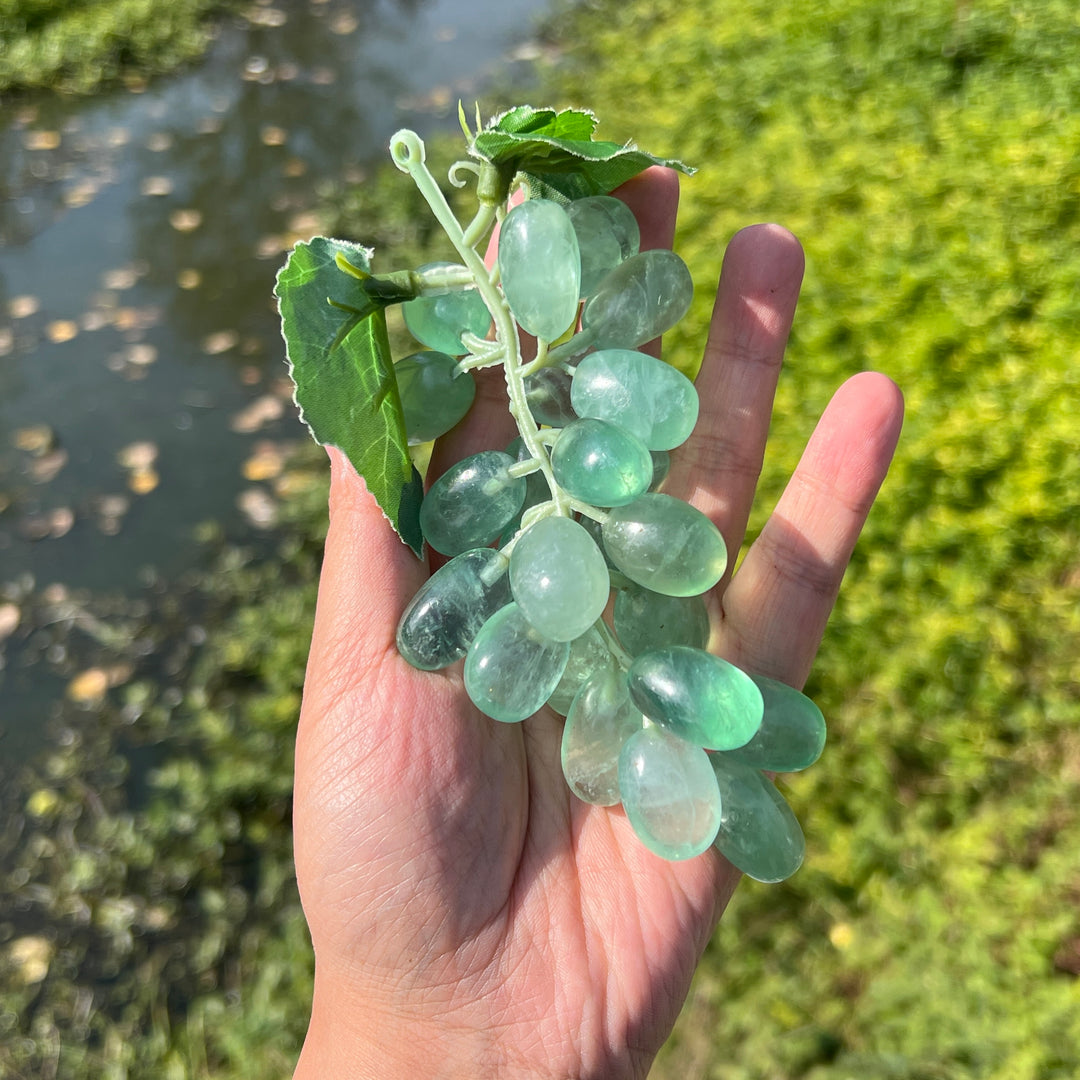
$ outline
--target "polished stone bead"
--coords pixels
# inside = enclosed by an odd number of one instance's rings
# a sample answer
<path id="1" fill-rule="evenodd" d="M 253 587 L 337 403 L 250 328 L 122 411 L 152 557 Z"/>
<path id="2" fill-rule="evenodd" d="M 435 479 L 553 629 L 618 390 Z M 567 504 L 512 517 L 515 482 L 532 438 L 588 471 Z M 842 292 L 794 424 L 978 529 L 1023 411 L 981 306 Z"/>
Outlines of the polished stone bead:
<path id="1" fill-rule="evenodd" d="M 554 427 L 564 427 L 577 418 L 571 404 L 571 376 L 560 368 L 548 367 L 541 370 L 523 380 L 526 399 L 530 412 L 537 423 Z"/>
<path id="2" fill-rule="evenodd" d="M 692 298 L 693 283 L 686 265 L 678 255 L 668 250 L 656 249 L 642 252 L 626 260 L 606 275 L 585 305 L 582 315 L 582 327 L 589 331 L 592 344 L 599 349 L 616 348 L 633 349 L 659 336 L 685 316 Z"/>
<path id="3" fill-rule="evenodd" d="M 716 777 L 705 750 L 653 726 L 631 735 L 623 746 L 618 765 L 620 796 L 628 818 L 638 836 L 651 851 L 669 860 L 687 859 L 706 851 L 715 839 L 721 820 L 721 799 Z"/>
<path id="4" fill-rule="evenodd" d="M 735 867 L 751 878 L 766 883 L 775 883 L 790 877 L 802 864 L 805 851 L 805 839 L 798 820 L 774 784 L 760 771 L 721 753 L 710 755 L 711 764 L 721 793 L 722 813 L 715 846 Z"/>
<path id="5" fill-rule="evenodd" d="M 689 504 L 663 493 L 646 493 L 630 504 L 612 509 L 602 527 L 603 547 L 613 563 L 631 580 L 653 591 L 675 596 L 691 596 L 707 591 L 720 579 L 726 566 L 727 552 L 723 537 L 710 519 Z"/>
<path id="6" fill-rule="evenodd" d="M 481 338 L 486 337 L 491 325 L 491 315 L 479 293 L 474 289 L 463 289 L 432 295 L 425 295 L 403 304 L 401 310 L 408 330 L 416 340 L 429 348 L 460 357 L 469 351 L 461 341 L 461 333 L 468 331 Z M 420 272 L 455 266 L 451 263 L 431 263 L 420 268 Z"/>
<path id="7" fill-rule="evenodd" d="M 523 614 L 541 634 L 554 640 L 569 642 L 587 631 L 603 612 L 609 598 L 610 588 L 608 573 L 603 557 L 592 538 L 579 523 L 566 517 L 552 516 L 534 522 L 518 540 L 510 555 L 510 579 L 513 595 Z"/>
<path id="8" fill-rule="evenodd" d="M 514 461 L 509 455 L 498 451 L 483 451 L 460 460 L 434 482 L 421 504 L 420 523 L 423 535 L 433 549 L 447 555 L 456 555 L 475 547 L 485 546 L 495 540 L 520 510 L 525 496 L 526 483 L 524 478 L 512 478 L 507 471 Z"/>
<path id="9" fill-rule="evenodd" d="M 525 619 L 516 604 L 510 603 L 490 617 L 481 628 L 467 653 L 464 670 L 465 687 L 470 699 L 485 714 L 501 722 L 518 722 L 534 714 L 548 699 L 561 678 L 570 650 L 569 642 L 555 642 L 543 636 Z"/>
<path id="10" fill-rule="evenodd" d="M 439 670 L 462 658 L 485 621 L 512 600 L 508 575 L 509 559 L 491 548 L 480 548 L 463 553 L 450 560 L 424 583 L 407 606 L 399 622 L 396 635 L 398 651 L 412 666 L 424 670 Z"/>
<path id="11" fill-rule="evenodd" d="M 595 419 L 582 419 L 575 421 L 562 430 L 552 449 L 551 456 L 552 471 L 557 482 L 566 492 L 584 502 L 600 507 L 625 505 L 645 493 L 653 476 L 653 463 L 648 450 L 638 438 L 618 425 Z"/>
<path id="12" fill-rule="evenodd" d="M 577 693 L 591 677 L 601 669 L 615 668 L 615 661 L 603 636 L 595 624 L 572 641 L 570 655 L 562 678 L 547 703 L 557 714 L 566 716 Z"/>
<path id="13" fill-rule="evenodd" d="M 619 590 L 616 596 L 613 615 L 613 627 L 621 645 L 631 656 L 670 645 L 684 645 L 703 650 L 707 646 L 711 629 L 708 613 L 703 597 L 671 597 L 632 584 Z"/>
<path id="14" fill-rule="evenodd" d="M 582 417 L 593 417 L 617 424 L 636 435 L 651 450 L 671 450 L 684 442 L 695 426 L 699 412 L 699 398 L 693 383 L 677 369 L 652 356 L 634 350 L 610 348 L 588 354 L 576 368 L 571 390 L 571 401 L 575 412 Z"/>
<path id="15" fill-rule="evenodd" d="M 457 361 L 446 352 L 422 351 L 403 358 L 395 364 L 394 371 L 402 405 L 408 442 L 412 445 L 432 440 L 447 432 L 463 418 L 470 408 L 475 397 L 475 382 L 470 372 L 456 372 Z"/>
<path id="16" fill-rule="evenodd" d="M 634 214 L 624 202 L 611 196 L 590 196 L 570 202 L 566 208 L 577 236 L 581 257 L 581 273 L 580 296 L 584 298 L 592 294 L 604 277 L 621 262 L 638 253 L 640 242 L 640 230 Z"/>
<path id="17" fill-rule="evenodd" d="M 750 740 L 760 727 L 763 713 L 762 695 L 750 677 L 730 663 L 701 649 L 675 645 L 643 653 L 636 658 L 628 673 L 628 684 L 631 697 L 644 714 L 676 735 L 707 749 L 728 750 L 741 746 Z"/>
<path id="18" fill-rule="evenodd" d="M 821 756 L 826 740 L 826 725 L 822 713 L 810 698 L 780 681 L 757 675 L 750 675 L 762 694 L 764 705 L 764 715 L 760 729 L 746 745 L 730 752 L 733 758 L 758 769 L 776 772 L 793 772 L 807 768 Z"/>
<path id="19" fill-rule="evenodd" d="M 503 291 L 514 318 L 526 332 L 549 341 L 559 338 L 576 319 L 579 296 L 580 272 L 580 255 L 577 238 L 566 211 L 552 200 L 529 199 L 510 209 L 499 229 L 498 258 Z"/>
<path id="20" fill-rule="evenodd" d="M 610 806 L 620 802 L 618 775 L 619 756 L 626 740 L 643 727 L 643 717 L 630 700 L 626 688 L 625 674 L 612 664 L 594 673 L 573 700 L 564 726 L 561 747 L 562 770 L 568 785 L 577 797 L 593 805 Z"/>

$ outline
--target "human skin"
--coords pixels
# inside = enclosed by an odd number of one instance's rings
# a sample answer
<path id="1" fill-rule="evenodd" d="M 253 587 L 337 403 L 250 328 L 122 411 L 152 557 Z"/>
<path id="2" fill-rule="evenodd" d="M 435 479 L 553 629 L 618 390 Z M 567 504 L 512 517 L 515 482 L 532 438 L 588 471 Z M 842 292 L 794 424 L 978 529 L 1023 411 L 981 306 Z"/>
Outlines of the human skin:
<path id="1" fill-rule="evenodd" d="M 562 719 L 545 708 L 522 724 L 500 724 L 477 712 L 464 691 L 460 663 L 442 672 L 415 671 L 395 651 L 395 626 L 405 605 L 432 570 L 401 543 L 347 460 L 331 449 L 330 523 L 297 743 L 294 827 L 297 876 L 317 961 L 310 1028 L 295 1073 L 297 1080 L 543 1078 L 600 1080 L 644 1077 L 685 1001 L 695 967 L 739 879 L 715 849 L 683 863 L 658 859 L 635 837 L 621 809 L 589 806 L 571 795 L 559 767 Z M 890 379 L 867 371 L 845 381 L 828 404 L 785 491 L 734 577 L 730 570 L 709 595 L 714 650 L 744 669 L 803 686 L 855 543 L 891 459 L 902 423 L 902 397 Z M 700 376 L 701 413 L 694 434 L 675 454 L 665 491 L 691 502 L 717 523 L 731 553 L 740 549 L 764 452 L 774 393 L 803 275 L 803 251 L 794 236 L 776 225 L 757 225 L 738 232 L 726 250 Z M 477 400 L 467 420 L 439 441 L 428 480 L 467 453 L 507 444 L 514 435 L 500 372 L 479 372 Z M 618 191 L 639 216 L 643 248 L 671 246 L 679 186 L 674 173 L 653 168 Z"/>

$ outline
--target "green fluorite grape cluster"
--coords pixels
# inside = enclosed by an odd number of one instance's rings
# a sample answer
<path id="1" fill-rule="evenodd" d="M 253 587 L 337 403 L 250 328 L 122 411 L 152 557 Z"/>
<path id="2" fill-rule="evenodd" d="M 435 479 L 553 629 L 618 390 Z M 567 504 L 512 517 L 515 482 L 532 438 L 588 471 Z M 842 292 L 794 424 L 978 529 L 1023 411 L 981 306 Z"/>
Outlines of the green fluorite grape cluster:
<path id="1" fill-rule="evenodd" d="M 416 182 L 462 259 L 376 280 L 362 267 L 338 264 L 362 282 L 368 308 L 334 302 L 358 321 L 390 300 L 403 302 L 404 321 L 421 349 L 395 363 L 392 382 L 410 445 L 438 438 L 464 419 L 475 398 L 474 369 L 501 366 L 518 435 L 510 444 L 478 451 L 452 465 L 432 482 L 419 506 L 419 528 L 427 545 L 447 559 L 406 606 L 397 629 L 397 649 L 413 667 L 434 672 L 464 659 L 464 688 L 478 709 L 500 723 L 521 723 L 545 706 L 565 717 L 560 758 L 567 783 L 577 797 L 596 806 L 622 806 L 641 842 L 664 859 L 687 859 L 715 846 L 740 870 L 763 881 L 781 881 L 799 867 L 805 845 L 798 823 L 767 774 L 806 768 L 822 752 L 826 732 L 821 712 L 805 696 L 788 686 L 741 670 L 708 651 L 711 624 L 704 596 L 725 576 L 729 554 L 717 526 L 698 509 L 662 491 L 671 452 L 688 440 L 699 418 L 695 385 L 675 368 L 641 350 L 682 318 L 692 299 L 692 277 L 678 254 L 641 248 L 637 221 L 623 202 L 595 188 L 631 174 L 608 168 L 621 155 L 634 154 L 635 170 L 655 159 L 631 150 L 567 138 L 582 131 L 574 119 L 516 110 L 485 144 L 489 157 L 477 171 L 480 208 L 469 227 L 461 227 L 425 166 L 423 145 L 413 132 L 400 132 L 390 144 L 394 162 Z M 495 266 L 486 266 L 477 250 L 498 224 Z M 524 335 L 536 340 L 530 357 L 523 356 Z"/>

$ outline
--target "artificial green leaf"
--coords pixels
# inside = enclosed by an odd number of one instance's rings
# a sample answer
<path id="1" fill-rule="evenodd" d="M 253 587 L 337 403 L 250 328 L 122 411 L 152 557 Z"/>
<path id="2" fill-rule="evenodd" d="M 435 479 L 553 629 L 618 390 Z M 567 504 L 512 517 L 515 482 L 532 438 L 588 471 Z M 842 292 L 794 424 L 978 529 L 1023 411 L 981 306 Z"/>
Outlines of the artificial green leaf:
<path id="1" fill-rule="evenodd" d="M 338 256 L 365 275 L 369 273 L 370 250 L 348 242 L 318 237 L 296 245 L 279 274 L 275 285 L 295 397 L 303 419 L 317 442 L 341 448 L 360 475 L 392 525 L 419 557 L 423 548 L 418 516 L 423 484 L 411 461 L 387 333 L 385 313 L 386 301 L 366 294 L 363 280 L 338 268 Z"/>
<path id="2" fill-rule="evenodd" d="M 695 170 L 678 160 L 660 158 L 640 150 L 630 143 L 620 144 L 592 139 L 598 120 L 588 111 L 569 109 L 559 111 L 519 106 L 495 118 L 475 137 L 470 148 L 472 154 L 496 167 L 504 177 L 511 178 L 516 173 L 524 174 L 534 196 L 565 202 L 592 195 L 606 194 L 651 165 L 663 165 L 690 175 Z"/>

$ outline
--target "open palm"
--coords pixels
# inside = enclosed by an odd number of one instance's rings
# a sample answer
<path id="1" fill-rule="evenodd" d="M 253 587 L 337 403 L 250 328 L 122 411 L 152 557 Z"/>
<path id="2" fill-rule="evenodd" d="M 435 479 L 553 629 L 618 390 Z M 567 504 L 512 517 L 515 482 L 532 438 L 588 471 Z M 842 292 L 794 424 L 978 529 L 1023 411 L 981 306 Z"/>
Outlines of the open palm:
<path id="1" fill-rule="evenodd" d="M 559 752 L 562 719 L 545 709 L 520 725 L 502 725 L 478 713 L 464 692 L 460 664 L 436 674 L 416 671 L 397 655 L 393 634 L 402 609 L 429 573 L 397 538 L 348 462 L 332 451 L 331 519 L 297 747 L 295 822 L 296 869 L 316 954 L 315 1003 L 297 1077 L 486 1077 L 641 1078 L 675 1022 L 702 951 L 738 879 L 715 850 L 687 862 L 666 862 L 645 850 L 620 809 L 594 808 L 575 799 L 561 775 Z M 885 473 L 899 432 L 903 405 L 893 383 L 867 372 L 848 380 L 829 404 L 783 497 L 735 576 L 726 575 L 710 596 L 714 649 L 745 669 L 803 685 L 856 538 Z M 675 456 L 665 490 L 690 501 L 717 522 L 731 552 L 739 551 L 763 454 L 776 381 L 802 278 L 802 251 L 792 235 L 775 226 L 756 226 L 739 232 L 727 249 L 698 389 L 702 411 L 694 434 Z M 437 449 L 430 477 L 468 452 L 507 445 L 513 434 L 500 377 L 485 373 L 473 412 Z M 675 175 L 653 169 L 619 191 L 640 217 L 643 248 L 671 245 L 677 197 Z"/>

